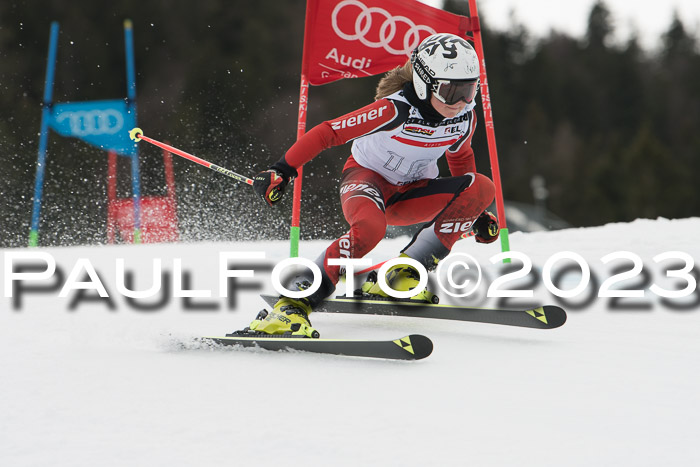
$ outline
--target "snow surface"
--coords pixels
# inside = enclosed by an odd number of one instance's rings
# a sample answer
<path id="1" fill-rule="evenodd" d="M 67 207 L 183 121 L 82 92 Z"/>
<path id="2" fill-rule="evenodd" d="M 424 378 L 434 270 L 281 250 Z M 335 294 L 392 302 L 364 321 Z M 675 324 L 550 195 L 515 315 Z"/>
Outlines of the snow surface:
<path id="1" fill-rule="evenodd" d="M 682 311 L 664 305 L 647 288 L 644 299 L 624 299 L 635 306 L 629 311 L 610 310 L 610 299 L 598 298 L 578 310 L 570 309 L 568 322 L 561 328 L 550 331 L 394 317 L 311 315 L 323 337 L 394 338 L 419 331 L 435 341 L 434 355 L 420 362 L 401 362 L 255 350 L 209 350 L 183 345 L 200 335 L 217 335 L 246 326 L 263 304 L 256 294 L 273 291 L 267 270 L 239 282 L 250 287 L 238 291 L 234 310 L 217 294 L 219 252 L 263 251 L 270 266 L 288 255 L 287 242 L 123 246 L 41 249 L 54 257 L 66 278 L 80 258 L 88 258 L 111 296 L 114 309 L 74 290 L 61 299 L 57 291 L 23 293 L 21 305 L 3 296 L 0 311 L 0 466 L 202 466 L 206 465 L 297 466 L 441 466 L 464 465 L 487 466 L 700 465 L 700 338 L 700 313 L 696 307 Z M 700 218 L 677 220 L 642 220 L 593 228 L 511 235 L 511 247 L 531 257 L 537 271 L 556 252 L 572 251 L 582 255 L 601 281 L 612 274 L 599 258 L 622 249 L 639 255 L 656 284 L 666 284 L 653 257 L 667 251 L 683 251 L 700 264 Z M 215 309 L 195 311 L 179 298 L 148 312 L 133 308 L 116 289 L 115 259 L 124 258 L 127 270 L 135 274 L 135 289 L 147 289 L 152 282 L 152 259 L 158 258 L 172 277 L 175 257 L 192 279 L 188 289 L 212 290 L 213 298 L 192 298 L 192 302 Z M 499 245 L 479 245 L 465 239 L 454 249 L 474 256 L 493 277 L 504 271 L 488 259 L 499 252 Z M 376 262 L 392 257 L 408 239 L 401 238 L 383 241 L 371 256 Z M 329 242 L 303 242 L 302 255 L 313 259 Z M 535 291 L 536 300 L 555 304 L 555 297 L 539 283 Z M 35 250 L 3 250 L 2 287 L 6 287 L 8 254 Z M 561 289 L 575 287 L 576 277 L 567 277 Z M 695 295 L 677 303 L 694 303 Z M 626 288 L 633 289 L 638 280 L 630 280 Z"/>

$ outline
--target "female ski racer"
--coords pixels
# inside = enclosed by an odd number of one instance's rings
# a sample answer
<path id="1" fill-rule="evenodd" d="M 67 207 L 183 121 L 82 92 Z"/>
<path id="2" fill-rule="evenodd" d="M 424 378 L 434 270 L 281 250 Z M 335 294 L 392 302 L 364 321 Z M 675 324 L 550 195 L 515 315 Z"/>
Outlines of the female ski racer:
<path id="1" fill-rule="evenodd" d="M 310 296 L 300 299 L 281 296 L 271 312 L 262 311 L 249 326 L 236 334 L 257 336 L 287 334 L 302 337 L 318 337 L 319 333 L 311 326 L 308 316 L 314 307 L 333 292 L 341 274 L 340 267 L 327 264 L 330 258 L 360 258 L 372 250 L 384 237 L 387 225 L 425 224 L 402 251 L 400 256 L 415 259 L 429 270 L 434 269 L 438 261 L 448 255 L 454 243 L 467 231 L 472 230 L 478 243 L 491 243 L 499 236 L 497 217 L 485 210 L 494 199 L 495 189 L 491 179 L 476 173 L 471 141 L 476 125 L 474 107 L 479 85 L 479 60 L 473 48 L 466 40 L 455 35 L 442 33 L 429 36 L 413 51 L 410 61 L 389 73 L 378 83 L 376 102 L 351 113 L 319 124 L 301 138 L 268 170 L 254 177 L 254 189 L 271 206 L 280 201 L 288 182 L 297 175 L 297 170 L 325 149 L 352 141 L 352 152 L 343 169 L 340 187 L 342 210 L 351 230 L 332 243 L 316 261 L 322 272 L 321 287 Z M 410 291 L 418 285 L 419 272 L 409 264 L 397 264 L 386 273 L 386 283 L 396 291 Z M 309 288 L 313 281 L 310 273 L 295 278 L 288 290 Z M 453 177 L 439 178 L 437 160 L 444 154 Z M 369 283 L 362 289 L 370 295 L 388 296 L 378 285 Z M 429 301 L 433 294 L 424 290 L 411 299 Z"/>

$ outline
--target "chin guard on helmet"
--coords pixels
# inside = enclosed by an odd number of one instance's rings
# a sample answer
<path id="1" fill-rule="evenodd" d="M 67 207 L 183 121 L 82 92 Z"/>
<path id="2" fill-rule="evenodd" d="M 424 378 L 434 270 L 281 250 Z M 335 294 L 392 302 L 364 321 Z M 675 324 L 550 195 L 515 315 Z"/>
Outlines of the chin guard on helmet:
<path id="1" fill-rule="evenodd" d="M 479 58 L 471 45 L 466 39 L 452 34 L 443 33 L 432 35 L 423 40 L 419 46 L 412 52 L 411 61 L 413 72 L 413 83 L 417 96 L 422 100 L 429 100 L 431 91 L 441 102 L 451 105 L 463 100 L 469 104 L 474 99 L 478 90 L 479 78 Z"/>

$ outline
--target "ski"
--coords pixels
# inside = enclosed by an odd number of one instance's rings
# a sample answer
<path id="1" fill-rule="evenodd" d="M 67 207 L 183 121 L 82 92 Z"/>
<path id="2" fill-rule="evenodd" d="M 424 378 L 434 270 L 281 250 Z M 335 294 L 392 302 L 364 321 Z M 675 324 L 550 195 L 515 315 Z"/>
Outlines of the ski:
<path id="1" fill-rule="evenodd" d="M 565 310 L 558 306 L 548 305 L 526 310 L 518 310 L 495 308 L 484 308 L 437 304 L 415 303 L 400 301 L 361 299 L 340 297 L 327 299 L 315 308 L 314 312 L 401 316 L 464 321 L 542 329 L 551 329 L 560 327 L 566 322 L 567 316 Z M 272 307 L 279 297 L 266 295 L 260 295 Z"/>
<path id="2" fill-rule="evenodd" d="M 203 341 L 223 346 L 230 346 L 253 347 L 273 351 L 300 351 L 324 354 L 398 360 L 418 360 L 428 357 L 432 352 L 434 343 L 427 337 L 422 335 L 415 334 L 392 340 L 363 340 L 321 339 L 289 337 L 250 337 L 231 335 L 220 337 L 204 337 Z"/>

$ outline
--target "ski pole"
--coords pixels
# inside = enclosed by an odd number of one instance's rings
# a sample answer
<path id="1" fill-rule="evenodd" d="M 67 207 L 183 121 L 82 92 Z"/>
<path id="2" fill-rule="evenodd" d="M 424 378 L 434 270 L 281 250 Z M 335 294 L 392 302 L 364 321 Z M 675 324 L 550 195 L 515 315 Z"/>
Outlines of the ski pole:
<path id="1" fill-rule="evenodd" d="M 222 174 L 241 182 L 243 182 L 249 185 L 253 185 L 253 181 L 252 179 L 236 173 L 188 153 L 166 144 L 143 135 L 143 131 L 139 128 L 134 128 L 128 132 L 131 139 L 136 142 L 143 140 L 168 151 Z"/>

